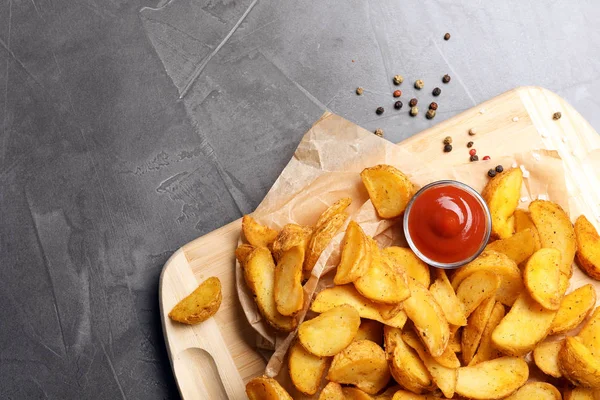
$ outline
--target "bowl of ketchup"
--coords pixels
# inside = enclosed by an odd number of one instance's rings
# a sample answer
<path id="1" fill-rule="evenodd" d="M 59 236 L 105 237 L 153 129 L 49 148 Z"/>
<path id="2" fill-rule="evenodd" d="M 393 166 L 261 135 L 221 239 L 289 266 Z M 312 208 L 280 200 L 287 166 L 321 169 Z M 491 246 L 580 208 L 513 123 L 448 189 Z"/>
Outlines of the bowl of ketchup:
<path id="1" fill-rule="evenodd" d="M 491 231 L 491 215 L 486 203 L 479 193 L 469 186 L 457 181 L 443 180 L 428 184 L 419 190 L 409 202 L 405 211 L 403 225 L 406 238 L 410 247 L 417 256 L 426 263 L 435 267 L 447 269 L 456 268 L 473 260 L 483 251 L 488 242 Z"/>

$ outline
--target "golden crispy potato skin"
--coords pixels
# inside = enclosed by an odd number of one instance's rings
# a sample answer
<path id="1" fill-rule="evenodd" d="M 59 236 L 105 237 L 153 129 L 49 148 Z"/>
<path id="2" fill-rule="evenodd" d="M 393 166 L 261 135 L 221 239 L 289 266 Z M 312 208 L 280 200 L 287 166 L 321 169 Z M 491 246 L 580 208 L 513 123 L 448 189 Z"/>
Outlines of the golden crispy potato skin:
<path id="1" fill-rule="evenodd" d="M 577 245 L 577 260 L 580 267 L 587 275 L 596 280 L 600 280 L 600 236 L 594 227 L 584 215 L 580 215 L 576 221 L 574 229 L 575 230 Z"/>
<path id="2" fill-rule="evenodd" d="M 308 352 L 299 342 L 295 342 L 290 349 L 288 353 L 288 369 L 293 385 L 301 392 L 308 395 L 312 395 L 316 393 L 321 382 L 322 377 L 329 362 L 328 358 L 316 356 Z"/>
<path id="3" fill-rule="evenodd" d="M 577 387 L 572 389 L 567 389 L 564 391 L 563 400 L 598 400 L 600 397 L 600 391 L 587 388 Z"/>
<path id="4" fill-rule="evenodd" d="M 453 325 L 460 326 L 466 325 L 467 320 L 463 303 L 458 298 L 453 288 L 448 279 L 445 271 L 441 269 L 436 269 L 435 272 L 436 278 L 429 288 L 430 291 L 436 301 L 442 309 L 449 323 Z"/>
<path id="5" fill-rule="evenodd" d="M 530 228 L 521 231 L 517 231 L 514 235 L 508 238 L 496 240 L 486 246 L 486 250 L 493 250 L 505 254 L 518 264 L 519 264 L 525 261 L 535 252 L 540 248 L 539 236 L 534 226 L 531 230 Z"/>
<path id="6" fill-rule="evenodd" d="M 555 341 L 553 342 L 543 342 L 537 345 L 533 352 L 533 357 L 535 363 L 541 371 L 550 376 L 557 378 L 563 377 L 560 371 L 558 357 L 559 352 L 563 345 L 563 341 Z"/>
<path id="7" fill-rule="evenodd" d="M 343 393 L 341 385 L 335 382 L 329 382 L 323 389 L 320 394 L 318 400 L 346 400 L 344 393 Z"/>
<path id="8" fill-rule="evenodd" d="M 340 261 L 338 265 L 334 279 L 335 285 L 341 285 L 354 282 L 367 272 L 371 263 L 373 249 L 368 238 L 360 226 L 355 221 L 350 221 L 346 230 L 344 238 L 342 242 Z"/>
<path id="9" fill-rule="evenodd" d="M 493 345 L 491 337 L 493 331 L 501 321 L 505 315 L 505 308 L 500 302 L 496 302 L 491 312 L 489 319 L 488 319 L 480 339 L 479 346 L 475 355 L 468 364 L 469 366 L 500 357 L 501 354 Z"/>
<path id="10" fill-rule="evenodd" d="M 352 202 L 352 198 L 346 197 L 348 198 L 343 198 L 337 201 L 329 207 L 322 213 L 317 221 L 316 226 L 317 228 L 323 225 L 330 219 L 334 216 L 343 213 L 349 207 Z"/>
<path id="11" fill-rule="evenodd" d="M 407 176 L 393 166 L 383 164 L 364 169 L 361 173 L 361 177 L 376 211 L 381 218 L 393 218 L 399 216 L 405 209 L 409 201 L 415 193 L 415 188 Z"/>
<path id="12" fill-rule="evenodd" d="M 217 277 L 210 277 L 202 283 L 189 295 L 183 299 L 173 308 L 169 314 L 170 318 L 175 321 L 186 324 L 194 324 L 202 322 L 213 316 L 218 310 L 221 304 L 222 298 L 221 283 Z"/>
<path id="13" fill-rule="evenodd" d="M 283 253 L 275 268 L 274 285 L 274 297 L 278 312 L 286 316 L 293 316 L 302 309 L 304 301 L 304 293 L 302 285 L 302 269 L 305 250 L 300 246 L 295 246 Z"/>
<path id="14" fill-rule="evenodd" d="M 248 242 L 253 246 L 262 247 L 266 247 L 271 245 L 275 240 L 278 234 L 278 232 L 266 226 L 260 224 L 249 215 L 245 215 L 242 219 L 242 230 L 245 237 Z"/>
<path id="15" fill-rule="evenodd" d="M 284 251 L 286 251 L 294 247 L 298 246 L 302 248 L 306 251 L 308 244 L 313 232 L 312 228 L 295 224 L 286 224 L 279 233 L 272 245 L 272 252 L 276 261 L 279 261 Z"/>
<path id="16" fill-rule="evenodd" d="M 300 326 L 298 330 L 298 337 L 301 344 L 311 353 L 318 356 L 333 356 L 338 353 L 351 343 L 359 329 L 360 321 L 359 313 L 352 306 L 346 305 L 342 305 L 333 308 L 308 321 L 304 321 Z"/>
<path id="17" fill-rule="evenodd" d="M 345 400 L 373 400 L 373 397 L 365 392 L 357 388 L 351 387 L 342 387 L 342 392 L 345 396 Z"/>
<path id="18" fill-rule="evenodd" d="M 560 306 L 563 294 L 560 284 L 560 279 L 561 273 L 560 269 L 561 255 L 557 249 L 551 248 L 542 248 L 532 255 L 525 265 L 523 272 L 523 279 L 527 290 L 533 299 L 545 308 L 549 310 L 558 310 Z"/>
<path id="19" fill-rule="evenodd" d="M 430 284 L 430 274 L 429 267 L 413 253 L 411 249 L 393 246 L 382 249 L 383 255 L 392 259 L 406 271 L 407 276 L 412 278 L 423 285 L 424 287 L 429 288 Z"/>
<path id="20" fill-rule="evenodd" d="M 575 385 L 592 388 L 600 388 L 600 360 L 592 354 L 590 350 L 586 347 L 578 337 L 566 337 L 563 345 L 559 352 L 559 366 L 563 376 L 565 377 Z"/>
<path id="21" fill-rule="evenodd" d="M 495 298 L 495 294 L 500 285 L 501 279 L 498 275 L 490 271 L 483 271 L 477 271 L 465 278 L 458 287 L 456 293 L 464 308 L 466 316 L 468 316 L 485 300 L 491 297 Z"/>
<path id="22" fill-rule="evenodd" d="M 512 169 L 508 169 L 497 175 L 488 182 L 483 191 L 482 195 L 489 207 L 492 220 L 492 235 L 498 238 L 503 239 L 510 237 L 514 231 L 514 219 L 513 215 L 518 204 L 523 179 L 522 172 L 518 167 Z"/>
<path id="23" fill-rule="evenodd" d="M 500 399 L 506 397 L 525 384 L 529 375 L 529 368 L 526 362 L 522 358 L 512 357 L 503 357 L 481 363 L 474 366 L 462 367 L 458 369 L 456 391 L 456 393 L 471 399 L 479 399 L 483 400 L 492 399 Z"/>
<path id="24" fill-rule="evenodd" d="M 559 308 L 556 316 L 552 324 L 550 334 L 557 334 L 566 332 L 578 326 L 588 315 L 596 303 L 596 292 L 593 284 L 587 284 L 570 293 L 564 297 Z"/>
<path id="25" fill-rule="evenodd" d="M 250 400 L 293 400 L 287 391 L 274 379 L 266 377 L 255 377 L 246 384 L 246 393 Z"/>
<path id="26" fill-rule="evenodd" d="M 506 400 L 562 400 L 561 394 L 557 388 L 550 384 L 545 382 L 528 382 L 514 393 L 505 399 Z"/>
<path id="27" fill-rule="evenodd" d="M 462 356 L 464 364 L 470 364 L 481 341 L 485 328 L 489 321 L 496 302 L 494 298 L 492 297 L 487 299 L 469 316 L 467 325 L 462 332 Z"/>
<path id="28" fill-rule="evenodd" d="M 342 213 L 333 215 L 330 219 L 326 220 L 322 225 L 316 228 L 308 244 L 305 260 L 303 268 L 306 271 L 312 271 L 321 254 L 341 227 L 342 227 L 348 216 L 344 211 Z"/>

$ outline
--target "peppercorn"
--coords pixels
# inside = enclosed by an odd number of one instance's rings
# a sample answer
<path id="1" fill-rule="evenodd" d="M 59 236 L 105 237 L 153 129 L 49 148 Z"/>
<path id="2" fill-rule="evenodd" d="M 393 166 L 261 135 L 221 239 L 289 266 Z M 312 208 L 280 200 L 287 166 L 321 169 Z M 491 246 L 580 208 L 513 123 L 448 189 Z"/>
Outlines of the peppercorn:
<path id="1" fill-rule="evenodd" d="M 483 157 L 482 160 L 490 160 L 491 158 L 491 157 L 487 155 Z"/>
<path id="2" fill-rule="evenodd" d="M 433 119 L 435 117 L 436 113 L 436 111 L 432 109 L 429 109 L 426 113 L 426 118 L 429 119 Z"/>
<path id="3" fill-rule="evenodd" d="M 450 144 L 446 144 L 444 147 L 444 152 L 451 152 L 452 150 L 452 145 Z"/>
<path id="4" fill-rule="evenodd" d="M 358 95 L 362 95 L 364 91 L 365 90 L 361 87 L 358 87 L 356 90 L 356 94 Z"/>
<path id="5" fill-rule="evenodd" d="M 556 120 L 560 119 L 562 115 L 561 112 L 555 112 L 553 115 L 553 119 Z"/>
<path id="6" fill-rule="evenodd" d="M 496 176 L 496 171 L 494 169 L 490 169 L 487 174 L 488 176 L 492 178 Z"/>
<path id="7" fill-rule="evenodd" d="M 397 97 L 396 98 L 401 96 L 402 94 L 403 93 L 399 90 L 395 90 L 393 93 L 393 97 Z"/>
<path id="8" fill-rule="evenodd" d="M 471 149 L 469 152 L 470 155 L 472 156 L 476 154 L 476 149 Z"/>
<path id="9" fill-rule="evenodd" d="M 495 167 L 495 171 L 499 173 L 503 172 L 503 167 L 502 165 L 498 165 Z"/>
<path id="10" fill-rule="evenodd" d="M 409 112 L 411 116 L 415 117 L 418 113 L 418 107 L 414 106 L 412 108 L 411 106 L 410 112 Z"/>
<path id="11" fill-rule="evenodd" d="M 414 84 L 414 87 L 419 90 L 423 88 L 424 87 L 424 83 L 423 80 L 419 80 L 421 79 L 417 80 L 416 80 Z"/>
<path id="12" fill-rule="evenodd" d="M 378 107 L 376 110 L 376 114 L 379 115 L 380 115 L 384 113 L 384 108 L 382 107 Z"/>
<path id="13" fill-rule="evenodd" d="M 395 75 L 393 78 L 393 83 L 396 85 L 400 85 L 403 81 L 403 77 L 400 75 Z"/>
<path id="14" fill-rule="evenodd" d="M 472 162 L 480 160 L 479 159 L 477 155 L 473 155 L 470 157 L 470 161 Z"/>
<path id="15" fill-rule="evenodd" d="M 438 96 L 441 94 L 441 89 L 438 87 L 437 87 L 433 89 L 432 94 L 432 95 L 437 97 Z"/>
<path id="16" fill-rule="evenodd" d="M 430 102 L 429 109 L 436 110 L 438 109 L 438 104 L 436 102 L 432 102 L 431 104 Z"/>
<path id="17" fill-rule="evenodd" d="M 400 110 L 402 108 L 403 104 L 401 101 L 396 101 L 394 104 L 394 108 L 398 110 Z"/>
<path id="18" fill-rule="evenodd" d="M 447 74 L 445 74 L 442 79 L 442 82 L 445 83 L 449 83 L 451 79 L 451 77 Z"/>
<path id="19" fill-rule="evenodd" d="M 444 40 L 448 41 L 450 39 L 451 35 L 449 33 L 445 33 L 444 38 Z"/>
<path id="20" fill-rule="evenodd" d="M 413 107 L 417 105 L 418 101 L 416 98 L 412 98 L 411 100 L 410 98 L 409 105 L 411 107 Z"/>
<path id="21" fill-rule="evenodd" d="M 377 128 L 374 132 L 374 134 L 380 137 L 383 137 L 384 133 L 383 129 L 379 128 Z"/>
<path id="22" fill-rule="evenodd" d="M 472 147 L 474 143 L 473 141 L 469 141 L 467 144 L 467 147 L 470 148 Z"/>
<path id="23" fill-rule="evenodd" d="M 475 128 L 470 128 L 468 132 L 469 135 L 472 136 L 476 135 L 476 133 L 477 133 Z"/>
<path id="24" fill-rule="evenodd" d="M 448 136 L 446 136 L 443 141 L 444 144 L 451 144 L 452 142 L 452 137 Z"/>

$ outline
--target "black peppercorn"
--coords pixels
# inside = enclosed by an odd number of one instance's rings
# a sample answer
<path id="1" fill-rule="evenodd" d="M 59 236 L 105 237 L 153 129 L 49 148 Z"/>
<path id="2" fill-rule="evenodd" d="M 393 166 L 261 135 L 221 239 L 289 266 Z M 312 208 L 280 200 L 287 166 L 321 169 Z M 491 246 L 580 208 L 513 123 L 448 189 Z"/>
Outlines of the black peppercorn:
<path id="1" fill-rule="evenodd" d="M 436 110 L 438 109 L 438 104 L 436 102 L 432 102 L 431 104 L 430 102 L 429 109 Z"/>
<path id="2" fill-rule="evenodd" d="M 384 113 L 384 108 L 382 107 L 378 107 L 376 110 L 376 114 L 379 115 L 380 115 Z"/>
<path id="3" fill-rule="evenodd" d="M 444 40 L 448 41 L 451 37 L 452 36 L 448 33 L 445 33 L 444 38 Z"/>
<path id="4" fill-rule="evenodd" d="M 490 169 L 487 174 L 488 176 L 492 178 L 496 176 L 496 171 L 494 169 Z"/>
<path id="5" fill-rule="evenodd" d="M 467 147 L 470 148 L 472 147 L 474 143 L 473 141 L 469 141 L 467 144 Z"/>
<path id="6" fill-rule="evenodd" d="M 437 88 L 434 88 L 432 92 L 433 96 L 439 96 L 441 93 L 441 89 L 439 87 L 435 87 Z"/>
<path id="7" fill-rule="evenodd" d="M 451 152 L 452 150 L 452 145 L 450 144 L 446 144 L 444 147 L 444 152 Z"/>
<path id="8" fill-rule="evenodd" d="M 443 76 L 442 81 L 444 83 L 449 83 L 451 79 L 451 77 L 447 74 Z"/>
<path id="9" fill-rule="evenodd" d="M 472 155 L 470 158 L 470 161 L 478 161 L 479 159 L 480 158 L 476 155 Z"/>
<path id="10" fill-rule="evenodd" d="M 413 107 L 417 105 L 418 101 L 416 98 L 412 98 L 411 100 L 410 98 L 409 105 L 411 107 Z"/>
<path id="11" fill-rule="evenodd" d="M 396 101 L 394 104 L 394 108 L 398 110 L 402 108 L 403 104 L 401 101 Z"/>
<path id="12" fill-rule="evenodd" d="M 499 165 L 495 167 L 495 171 L 498 173 L 499 173 L 503 172 L 503 168 L 502 165 Z"/>

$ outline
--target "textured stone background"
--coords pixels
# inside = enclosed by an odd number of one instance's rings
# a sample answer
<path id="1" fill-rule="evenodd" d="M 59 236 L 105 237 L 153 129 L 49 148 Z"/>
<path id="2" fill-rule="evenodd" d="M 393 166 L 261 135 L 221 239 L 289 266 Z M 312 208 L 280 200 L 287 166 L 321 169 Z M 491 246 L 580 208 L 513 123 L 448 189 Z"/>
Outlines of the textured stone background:
<path id="1" fill-rule="evenodd" d="M 383 127 L 389 140 L 398 141 L 518 85 L 541 85 L 563 96 L 600 130 L 600 103 L 593 94 L 600 91 L 600 7 L 597 1 L 433 1 L 349 0 L 345 1 L 179 0 L 157 4 L 155 0 L 0 0 L 0 399 L 154 399 L 179 398 L 164 347 L 158 312 L 157 285 L 162 265 L 177 247 L 254 209 L 288 161 L 303 133 L 327 108 L 367 128 Z M 428 85 L 419 97 L 425 108 L 434 85 L 442 88 L 437 119 L 409 118 L 406 107 L 400 112 L 392 110 L 391 75 L 401 73 L 409 81 L 402 86 L 405 103 L 415 93 L 409 83 L 420 77 Z M 454 78 L 448 86 L 439 80 L 447 72 Z M 379 118 L 373 110 L 383 104 L 387 112 Z M 367 90 L 361 98 L 353 93 L 358 85 Z M 453 33 L 450 42 L 441 40 L 446 31 Z"/>

